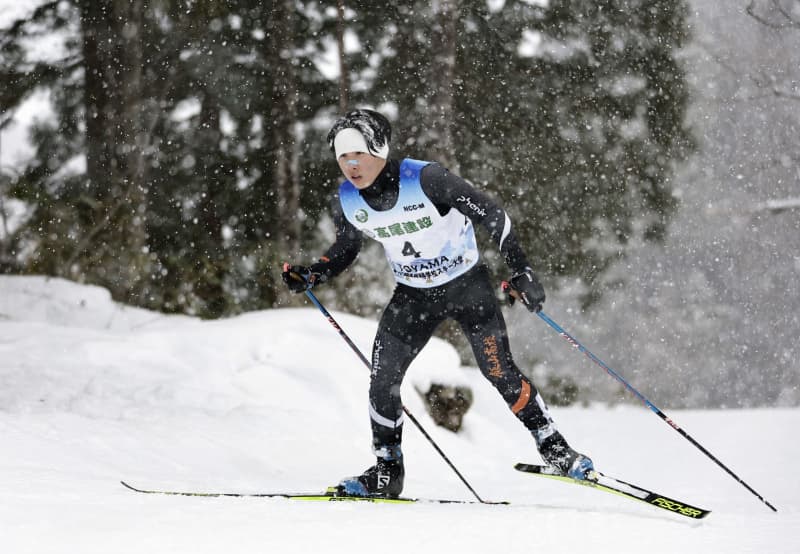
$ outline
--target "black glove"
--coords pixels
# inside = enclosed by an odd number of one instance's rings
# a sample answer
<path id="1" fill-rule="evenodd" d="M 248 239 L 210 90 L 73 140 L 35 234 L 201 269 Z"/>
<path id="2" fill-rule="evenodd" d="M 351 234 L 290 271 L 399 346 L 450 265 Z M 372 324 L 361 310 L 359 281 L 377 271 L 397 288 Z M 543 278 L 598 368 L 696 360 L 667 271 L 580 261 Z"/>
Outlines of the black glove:
<path id="1" fill-rule="evenodd" d="M 308 267 L 297 265 L 291 265 L 285 262 L 283 266 L 282 278 L 292 292 L 297 293 L 301 293 L 310 289 L 318 283 L 324 281 L 320 272 Z"/>
<path id="2" fill-rule="evenodd" d="M 513 305 L 514 297 L 518 297 L 528 309 L 533 312 L 540 312 L 546 297 L 544 289 L 537 277 L 531 268 L 527 267 L 524 271 L 513 276 L 510 281 L 509 287 L 504 287 L 505 291 L 510 294 L 510 301 Z"/>

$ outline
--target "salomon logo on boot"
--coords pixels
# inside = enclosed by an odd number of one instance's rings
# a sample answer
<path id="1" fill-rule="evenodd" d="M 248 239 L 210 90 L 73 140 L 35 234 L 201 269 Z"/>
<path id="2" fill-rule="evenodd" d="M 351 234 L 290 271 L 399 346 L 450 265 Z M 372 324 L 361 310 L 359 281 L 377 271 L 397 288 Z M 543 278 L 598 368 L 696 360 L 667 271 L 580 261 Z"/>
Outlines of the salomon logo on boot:
<path id="1" fill-rule="evenodd" d="M 392 460 L 378 459 L 376 464 L 365 471 L 362 475 L 348 478 L 341 481 L 337 487 L 338 494 L 348 496 L 371 496 L 393 498 L 399 496 L 403 489 L 404 473 L 402 458 Z"/>

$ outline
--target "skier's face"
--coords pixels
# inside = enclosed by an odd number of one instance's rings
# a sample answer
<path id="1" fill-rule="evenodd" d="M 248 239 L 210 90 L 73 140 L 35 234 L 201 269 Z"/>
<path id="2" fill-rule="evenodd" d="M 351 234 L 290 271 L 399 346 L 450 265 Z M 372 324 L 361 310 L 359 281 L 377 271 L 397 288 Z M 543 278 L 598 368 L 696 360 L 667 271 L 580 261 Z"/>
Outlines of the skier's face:
<path id="1" fill-rule="evenodd" d="M 347 180 L 349 180 L 357 189 L 364 189 L 368 187 L 373 183 L 384 167 L 386 163 L 385 159 L 377 157 L 365 152 L 350 152 L 340 155 L 337 161 L 341 171 Z"/>

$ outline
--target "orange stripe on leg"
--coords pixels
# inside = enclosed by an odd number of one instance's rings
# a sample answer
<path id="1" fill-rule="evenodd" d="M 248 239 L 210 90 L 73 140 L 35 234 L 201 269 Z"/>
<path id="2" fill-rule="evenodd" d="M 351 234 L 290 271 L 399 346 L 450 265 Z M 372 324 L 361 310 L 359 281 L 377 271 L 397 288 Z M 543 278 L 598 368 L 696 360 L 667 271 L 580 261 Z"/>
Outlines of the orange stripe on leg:
<path id="1" fill-rule="evenodd" d="M 520 411 L 526 406 L 530 399 L 531 393 L 531 386 L 526 380 L 522 380 L 522 388 L 518 399 L 515 404 L 511 407 L 511 411 L 516 414 Z"/>

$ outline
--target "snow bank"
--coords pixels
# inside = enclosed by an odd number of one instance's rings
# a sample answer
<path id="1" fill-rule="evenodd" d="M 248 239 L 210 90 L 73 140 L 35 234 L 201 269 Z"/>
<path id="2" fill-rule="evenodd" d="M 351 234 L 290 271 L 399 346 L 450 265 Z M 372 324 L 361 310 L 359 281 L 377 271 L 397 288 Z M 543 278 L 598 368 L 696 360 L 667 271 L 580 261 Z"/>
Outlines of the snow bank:
<path id="1" fill-rule="evenodd" d="M 320 504 L 261 499 L 239 500 L 136 495 L 119 485 L 120 478 L 144 487 L 233 492 L 319 491 L 372 463 L 366 399 L 369 373 L 315 308 L 265 311 L 212 322 L 185 317 L 170 317 L 117 305 L 104 290 L 55 279 L 0 276 L 0 541 L 4 552 L 19 554 L 105 554 L 247 552 L 371 552 L 375 550 L 428 553 L 447 551 L 524 553 L 627 552 L 779 553 L 800 552 L 800 484 L 791 471 L 800 453 L 795 431 L 800 425 L 800 410 L 685 412 L 669 415 L 782 510 L 775 515 L 649 411 L 632 406 L 553 409 L 559 425 L 574 445 L 589 453 L 605 472 L 715 511 L 699 524 L 639 503 L 514 472 L 516 461 L 539 462 L 532 439 L 477 370 L 460 368 L 453 348 L 434 339 L 408 373 L 403 401 L 483 498 L 511 500 L 511 507 L 414 505 Z M 473 496 L 410 422 L 405 428 L 406 495 L 468 499 Z M 459 435 L 434 426 L 412 386 L 452 376 L 470 385 L 476 398 Z M 364 352 L 368 352 L 377 323 L 337 312 L 333 315 Z"/>

